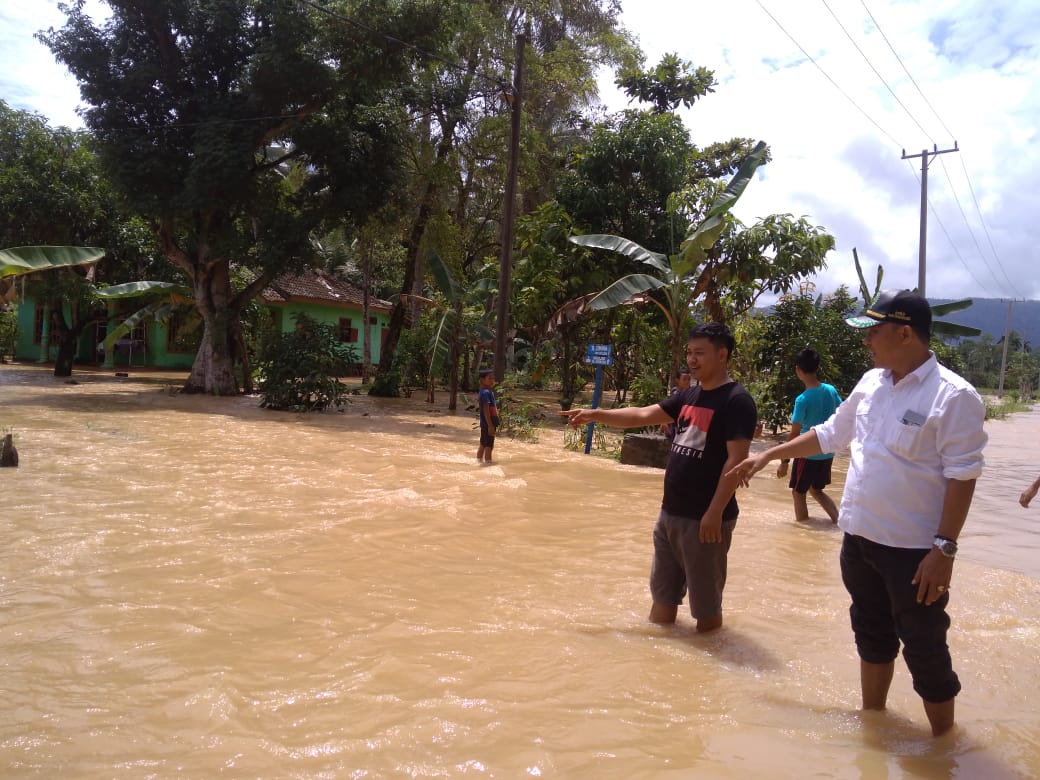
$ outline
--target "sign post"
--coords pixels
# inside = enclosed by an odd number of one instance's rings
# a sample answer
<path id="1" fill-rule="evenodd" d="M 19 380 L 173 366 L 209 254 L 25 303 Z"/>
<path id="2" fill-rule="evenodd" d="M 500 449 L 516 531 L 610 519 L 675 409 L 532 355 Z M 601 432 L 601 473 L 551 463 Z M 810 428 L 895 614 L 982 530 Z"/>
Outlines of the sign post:
<path id="1" fill-rule="evenodd" d="M 586 364 L 596 366 L 593 401 L 592 402 L 592 409 L 598 408 L 601 396 L 603 368 L 605 366 L 612 365 L 612 344 L 587 344 Z M 590 453 L 595 423 L 590 422 L 587 427 L 586 439 L 584 451 L 586 455 Z"/>

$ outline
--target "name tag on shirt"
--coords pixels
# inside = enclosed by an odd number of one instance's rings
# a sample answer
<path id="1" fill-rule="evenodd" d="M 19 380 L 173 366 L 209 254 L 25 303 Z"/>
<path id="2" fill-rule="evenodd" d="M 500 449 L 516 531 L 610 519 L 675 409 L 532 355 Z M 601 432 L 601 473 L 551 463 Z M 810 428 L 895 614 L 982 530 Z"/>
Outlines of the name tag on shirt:
<path id="1" fill-rule="evenodd" d="M 918 413 L 911 410 L 906 410 L 900 420 L 901 424 L 919 427 L 924 425 L 926 421 L 926 417 Z"/>

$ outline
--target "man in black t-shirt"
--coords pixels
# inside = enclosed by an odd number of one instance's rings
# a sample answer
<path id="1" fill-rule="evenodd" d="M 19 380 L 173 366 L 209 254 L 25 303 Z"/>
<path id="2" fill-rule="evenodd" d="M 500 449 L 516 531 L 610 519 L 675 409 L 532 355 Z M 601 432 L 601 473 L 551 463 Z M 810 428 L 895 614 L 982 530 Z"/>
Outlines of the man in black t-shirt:
<path id="1" fill-rule="evenodd" d="M 685 592 L 689 593 L 691 613 L 696 620 L 699 633 L 722 626 L 722 597 L 727 571 L 727 557 L 738 512 L 735 492 L 740 480 L 722 476 L 747 457 L 757 422 L 757 409 L 749 393 L 728 376 L 728 361 L 736 343 L 730 331 L 720 323 L 707 323 L 690 331 L 686 360 L 696 385 L 650 406 L 612 409 L 573 409 L 563 413 L 575 427 L 592 421 L 619 427 L 640 427 L 675 422 L 676 430 L 665 474 L 662 506 L 654 531 L 654 557 L 650 581 L 653 602 L 649 620 L 663 624 L 674 623 Z"/>

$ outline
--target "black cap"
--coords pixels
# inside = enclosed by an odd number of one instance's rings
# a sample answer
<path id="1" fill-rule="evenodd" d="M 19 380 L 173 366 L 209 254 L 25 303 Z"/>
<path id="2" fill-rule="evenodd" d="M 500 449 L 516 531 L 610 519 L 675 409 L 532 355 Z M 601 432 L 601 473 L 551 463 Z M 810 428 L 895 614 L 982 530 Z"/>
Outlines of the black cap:
<path id="1" fill-rule="evenodd" d="M 868 328 L 883 322 L 890 322 L 902 325 L 908 325 L 917 330 L 930 332 L 932 321 L 931 307 L 925 298 L 908 290 L 889 290 L 881 293 L 877 299 L 858 316 L 847 318 L 845 323 L 856 328 Z"/>

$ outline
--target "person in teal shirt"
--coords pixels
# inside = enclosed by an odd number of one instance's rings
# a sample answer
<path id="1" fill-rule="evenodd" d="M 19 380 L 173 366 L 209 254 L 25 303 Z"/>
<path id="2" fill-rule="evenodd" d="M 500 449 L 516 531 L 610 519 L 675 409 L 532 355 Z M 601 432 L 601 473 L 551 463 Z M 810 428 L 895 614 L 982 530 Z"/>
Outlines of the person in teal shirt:
<path id="1" fill-rule="evenodd" d="M 819 353 L 809 347 L 800 351 L 795 358 L 795 372 L 806 388 L 796 399 L 791 419 L 790 439 L 829 419 L 842 401 L 841 396 L 832 385 L 820 381 L 817 376 L 820 360 Z M 823 453 L 802 458 L 796 458 L 790 473 L 789 486 L 792 491 L 795 515 L 797 522 L 808 522 L 807 494 L 811 495 L 827 514 L 833 523 L 838 523 L 838 510 L 834 502 L 823 490 L 831 483 L 831 471 L 834 453 Z M 785 459 L 777 467 L 777 477 L 782 478 L 788 474 L 789 461 Z"/>

